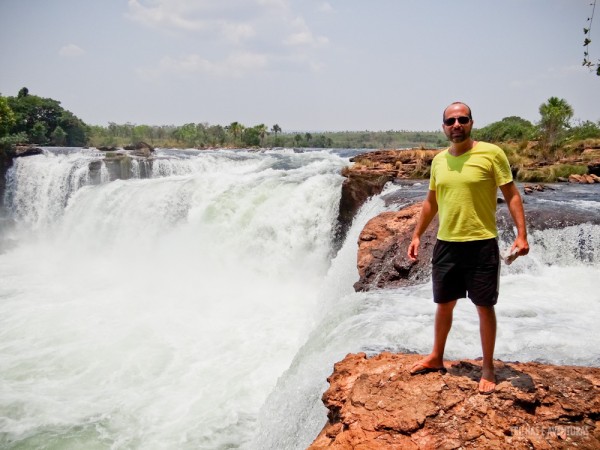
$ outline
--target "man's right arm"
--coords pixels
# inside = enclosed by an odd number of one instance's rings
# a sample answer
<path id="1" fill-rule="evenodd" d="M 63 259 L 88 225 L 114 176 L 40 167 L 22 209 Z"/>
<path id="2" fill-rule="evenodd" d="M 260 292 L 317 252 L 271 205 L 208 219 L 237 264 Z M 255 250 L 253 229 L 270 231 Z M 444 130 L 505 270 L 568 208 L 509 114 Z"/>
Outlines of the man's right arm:
<path id="1" fill-rule="evenodd" d="M 432 190 L 429 190 L 426 198 L 423 204 L 418 222 L 413 234 L 412 240 L 408 248 L 407 256 L 410 260 L 415 261 L 418 256 L 418 249 L 420 245 L 420 239 L 422 235 L 426 230 L 438 211 L 436 192 Z"/>

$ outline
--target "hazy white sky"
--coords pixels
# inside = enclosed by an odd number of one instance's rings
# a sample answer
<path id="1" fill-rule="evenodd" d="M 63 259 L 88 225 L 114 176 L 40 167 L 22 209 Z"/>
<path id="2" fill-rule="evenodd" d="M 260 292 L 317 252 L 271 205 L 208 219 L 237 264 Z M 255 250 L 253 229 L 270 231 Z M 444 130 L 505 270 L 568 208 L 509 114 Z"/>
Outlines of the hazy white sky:
<path id="1" fill-rule="evenodd" d="M 600 78 L 581 66 L 583 58 L 583 28 L 591 12 L 590 0 L 145 0 L 0 0 L 0 93 L 5 96 L 14 95 L 24 86 L 33 94 L 54 99 L 89 124 L 106 125 L 110 122 L 161 125 L 205 122 L 225 125 L 237 120 L 247 126 L 279 124 L 283 130 L 439 130 L 443 107 L 460 99 L 472 105 L 476 128 L 515 114 L 536 123 L 539 119 L 538 106 L 554 95 L 567 100 L 575 110 L 575 119 L 600 121 Z M 597 14 L 589 55 L 594 62 L 600 58 L 600 10 Z"/>

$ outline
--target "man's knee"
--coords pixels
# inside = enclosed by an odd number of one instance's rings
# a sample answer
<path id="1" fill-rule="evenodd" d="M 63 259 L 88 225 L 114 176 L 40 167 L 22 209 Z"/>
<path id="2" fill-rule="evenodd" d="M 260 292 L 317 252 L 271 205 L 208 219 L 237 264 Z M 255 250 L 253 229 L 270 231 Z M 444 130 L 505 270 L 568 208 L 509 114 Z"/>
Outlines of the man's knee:
<path id="1" fill-rule="evenodd" d="M 452 312 L 457 303 L 457 300 L 452 300 L 452 301 L 441 303 L 437 303 L 437 307 L 438 311 L 443 312 Z"/>

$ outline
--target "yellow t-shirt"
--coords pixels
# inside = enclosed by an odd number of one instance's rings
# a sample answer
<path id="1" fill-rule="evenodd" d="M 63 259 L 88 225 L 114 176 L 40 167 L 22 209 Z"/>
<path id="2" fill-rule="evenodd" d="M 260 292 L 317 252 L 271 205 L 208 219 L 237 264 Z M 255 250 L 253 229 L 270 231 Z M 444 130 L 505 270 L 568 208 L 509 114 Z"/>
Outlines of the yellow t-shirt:
<path id="1" fill-rule="evenodd" d="M 513 180 L 508 160 L 503 150 L 495 145 L 479 141 L 471 150 L 457 157 L 451 155 L 447 149 L 436 155 L 432 162 L 429 189 L 435 191 L 438 205 L 439 222 L 438 239 L 446 241 L 462 242 L 487 239 L 497 237 L 496 219 L 497 187 L 508 183 Z"/>

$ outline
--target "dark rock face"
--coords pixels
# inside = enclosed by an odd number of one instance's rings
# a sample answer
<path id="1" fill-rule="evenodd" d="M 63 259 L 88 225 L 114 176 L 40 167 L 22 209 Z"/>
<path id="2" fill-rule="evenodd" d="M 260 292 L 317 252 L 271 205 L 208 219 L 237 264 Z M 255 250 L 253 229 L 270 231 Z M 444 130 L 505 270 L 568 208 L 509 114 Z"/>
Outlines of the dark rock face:
<path id="1" fill-rule="evenodd" d="M 33 146 L 17 146 L 14 151 L 14 157 L 24 157 L 38 155 L 43 153 L 43 150 L 41 148 Z"/>
<path id="2" fill-rule="evenodd" d="M 448 372 L 411 376 L 408 369 L 423 356 L 415 355 L 383 353 L 370 358 L 362 353 L 348 355 L 342 361 L 335 364 L 333 373 L 328 379 L 330 386 L 321 398 L 329 411 L 327 423 L 308 450 L 333 449 L 362 449 L 366 450 L 401 449 L 596 449 L 600 448 L 600 368 L 546 365 L 535 363 L 512 363 L 496 362 L 497 390 L 489 396 L 478 394 L 478 381 L 481 375 L 480 362 L 471 360 L 451 361 L 446 363 Z"/>
<path id="3" fill-rule="evenodd" d="M 156 150 L 152 146 L 144 142 L 139 142 L 135 144 L 130 146 L 125 146 L 124 149 L 131 151 L 134 156 L 145 157 L 149 157 Z"/>
<path id="4" fill-rule="evenodd" d="M 385 212 L 375 217 L 368 222 L 359 236 L 358 245 L 357 265 L 360 279 L 354 285 L 355 291 L 365 291 L 377 288 L 391 288 L 424 283 L 431 275 L 431 259 L 436 238 L 438 224 L 437 216 L 422 237 L 418 260 L 414 262 L 408 259 L 407 250 L 412 238 L 413 232 L 419 217 L 422 203 L 417 203 L 396 212 Z"/>
<path id="5" fill-rule="evenodd" d="M 422 202 L 414 203 L 416 198 L 422 199 L 425 194 L 414 191 L 401 190 L 385 199 L 388 205 L 399 205 L 399 211 L 385 212 L 371 219 L 362 230 L 358 241 L 357 264 L 359 279 L 354 285 L 355 291 L 364 291 L 383 288 L 393 288 L 423 283 L 429 279 L 431 274 L 431 259 L 436 239 L 438 224 L 436 216 L 422 237 L 418 262 L 411 262 L 406 255 L 419 215 Z M 560 193 L 551 188 L 533 189 L 525 199 L 525 213 L 528 231 L 562 228 L 587 223 L 600 225 L 600 216 L 596 210 L 582 208 L 565 201 L 565 194 Z M 499 199 L 499 203 L 496 216 L 500 239 L 511 242 L 514 238 L 513 221 L 507 206 L 504 202 Z M 536 197 L 543 197 L 542 200 L 553 199 L 562 194 L 561 202 L 536 201 Z M 597 189 L 590 185 L 589 189 Z"/>
<path id="6" fill-rule="evenodd" d="M 122 179 L 124 180 L 132 178 L 132 170 L 133 164 L 136 164 L 139 171 L 139 178 L 149 178 L 152 168 L 152 158 L 142 157 L 135 155 L 134 152 L 125 151 L 121 152 L 107 152 L 103 160 L 98 160 L 90 162 L 89 167 L 90 175 L 90 179 L 93 184 L 99 184 L 101 181 L 101 170 L 103 161 L 110 180 Z"/>
<path id="7" fill-rule="evenodd" d="M 370 152 L 358 155 L 349 160 L 355 164 L 344 169 L 341 174 L 347 179 L 343 182 L 338 219 L 338 239 L 343 239 L 354 217 L 364 202 L 370 197 L 381 193 L 386 183 L 395 180 L 404 179 L 427 172 L 433 158 L 438 151 L 434 150 L 419 150 L 383 150 Z"/>
<path id="8" fill-rule="evenodd" d="M 393 176 L 388 173 L 374 173 L 368 172 L 360 173 L 347 171 L 342 173 L 346 178 L 342 185 L 342 193 L 340 201 L 338 220 L 339 226 L 339 234 L 343 239 L 353 219 L 360 208 L 365 202 L 370 197 L 381 193 L 385 184 L 393 179 Z"/>

